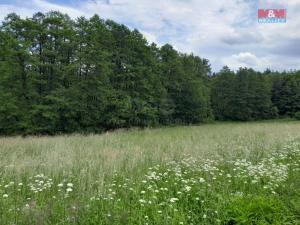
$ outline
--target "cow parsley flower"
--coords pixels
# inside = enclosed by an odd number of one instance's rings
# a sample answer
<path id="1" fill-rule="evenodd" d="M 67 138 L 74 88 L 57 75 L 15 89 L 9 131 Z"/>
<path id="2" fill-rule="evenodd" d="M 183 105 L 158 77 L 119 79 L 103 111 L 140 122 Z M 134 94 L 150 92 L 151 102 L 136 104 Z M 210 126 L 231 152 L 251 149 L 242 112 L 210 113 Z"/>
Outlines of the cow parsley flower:
<path id="1" fill-rule="evenodd" d="M 190 186 L 185 186 L 185 191 L 188 192 L 192 189 L 191 188 Z"/>
<path id="2" fill-rule="evenodd" d="M 204 183 L 205 181 L 205 179 L 204 178 L 200 178 L 199 181 L 200 183 Z"/>
<path id="3" fill-rule="evenodd" d="M 172 203 L 176 203 L 174 202 L 178 201 L 178 198 L 171 198 L 170 201 Z"/>

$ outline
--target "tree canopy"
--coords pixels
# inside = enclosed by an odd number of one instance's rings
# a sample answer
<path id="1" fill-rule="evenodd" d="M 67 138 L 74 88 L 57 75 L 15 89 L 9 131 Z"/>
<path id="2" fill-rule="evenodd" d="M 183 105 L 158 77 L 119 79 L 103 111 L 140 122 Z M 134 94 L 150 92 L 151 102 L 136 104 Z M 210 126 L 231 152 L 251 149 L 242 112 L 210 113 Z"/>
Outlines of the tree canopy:
<path id="1" fill-rule="evenodd" d="M 227 67 L 212 77 L 208 60 L 189 54 L 184 54 L 177 51 L 169 44 L 159 47 L 154 43 L 149 43 L 138 30 L 131 30 L 127 27 L 110 20 L 104 20 L 96 15 L 88 19 L 81 17 L 74 20 L 67 15 L 58 12 L 38 13 L 29 18 L 23 19 L 14 13 L 7 15 L 0 28 L 0 135 L 23 134 L 49 134 L 79 132 L 100 132 L 111 129 L 178 124 L 194 124 L 214 119 L 221 120 L 242 120 L 242 121 L 274 118 L 278 116 L 291 116 L 300 111 L 300 72 L 281 73 L 268 71 L 261 73 L 244 67 L 235 73 Z"/>

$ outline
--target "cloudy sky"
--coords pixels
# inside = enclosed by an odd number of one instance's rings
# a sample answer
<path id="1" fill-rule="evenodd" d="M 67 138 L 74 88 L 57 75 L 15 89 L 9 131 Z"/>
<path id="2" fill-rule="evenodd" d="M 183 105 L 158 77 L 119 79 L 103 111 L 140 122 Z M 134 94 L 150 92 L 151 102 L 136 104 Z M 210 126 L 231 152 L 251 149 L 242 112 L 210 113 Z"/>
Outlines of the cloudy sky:
<path id="1" fill-rule="evenodd" d="M 178 50 L 182 52 L 191 53 L 210 60 L 214 72 L 226 65 L 233 69 L 246 66 L 261 70 L 268 68 L 275 70 L 281 70 L 300 69 L 300 0 L 89 0 L 85 1 L 75 0 L 0 0 L 0 17 L 1 21 L 9 12 L 15 12 L 23 17 L 32 16 L 36 11 L 46 12 L 52 10 L 58 10 L 75 18 L 83 15 L 87 17 L 97 14 L 106 19 L 112 19 L 133 28 L 139 29 L 150 42 L 155 42 L 160 45 L 170 43 Z M 287 23 L 263 24 L 257 22 L 257 12 L 258 8 L 270 9 L 282 8 L 287 9 Z"/>

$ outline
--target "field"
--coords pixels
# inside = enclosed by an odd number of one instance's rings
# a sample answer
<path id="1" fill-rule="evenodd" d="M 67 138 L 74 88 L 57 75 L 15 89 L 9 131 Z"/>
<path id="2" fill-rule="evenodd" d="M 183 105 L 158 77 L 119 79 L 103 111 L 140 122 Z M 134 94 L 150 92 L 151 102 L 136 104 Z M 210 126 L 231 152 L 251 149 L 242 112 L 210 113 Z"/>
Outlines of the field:
<path id="1" fill-rule="evenodd" d="M 109 132 L 101 135 L 77 135 L 50 137 L 0 137 L 0 224 L 124 224 L 171 224 L 292 224 L 300 224 L 300 122 L 292 121 L 271 121 L 269 122 L 237 123 L 219 123 L 196 126 Z"/>

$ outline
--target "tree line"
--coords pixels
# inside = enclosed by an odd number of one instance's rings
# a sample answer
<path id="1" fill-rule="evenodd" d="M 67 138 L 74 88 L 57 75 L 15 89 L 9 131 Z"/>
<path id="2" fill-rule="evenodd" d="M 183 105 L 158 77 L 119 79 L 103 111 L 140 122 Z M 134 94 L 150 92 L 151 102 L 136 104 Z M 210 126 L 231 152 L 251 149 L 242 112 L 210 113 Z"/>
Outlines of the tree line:
<path id="1" fill-rule="evenodd" d="M 88 19 L 81 17 L 75 20 L 59 12 L 37 13 L 30 18 L 23 19 L 14 13 L 8 14 L 0 27 L 0 135 L 25 134 L 48 134 L 82 132 L 100 132 L 111 129 L 180 124 L 193 124 L 213 120 L 244 120 L 270 119 L 280 116 L 292 116 L 300 110 L 300 72 L 279 73 L 268 71 L 261 73 L 251 69 L 243 68 L 236 72 L 230 71 L 226 66 L 218 74 L 212 74 L 209 61 L 192 54 L 183 54 L 177 51 L 169 44 L 159 47 L 153 43 L 149 43 L 138 30 L 132 30 L 111 20 L 104 20 L 96 15 Z"/>
<path id="2" fill-rule="evenodd" d="M 248 68 L 241 68 L 235 73 L 225 66 L 216 76 L 212 77 L 211 96 L 211 103 L 215 119 L 220 120 L 230 120 L 245 121 L 269 119 L 274 119 L 280 117 L 294 117 L 297 112 L 300 112 L 300 71 L 283 72 L 281 73 L 268 70 L 262 73 Z"/>

